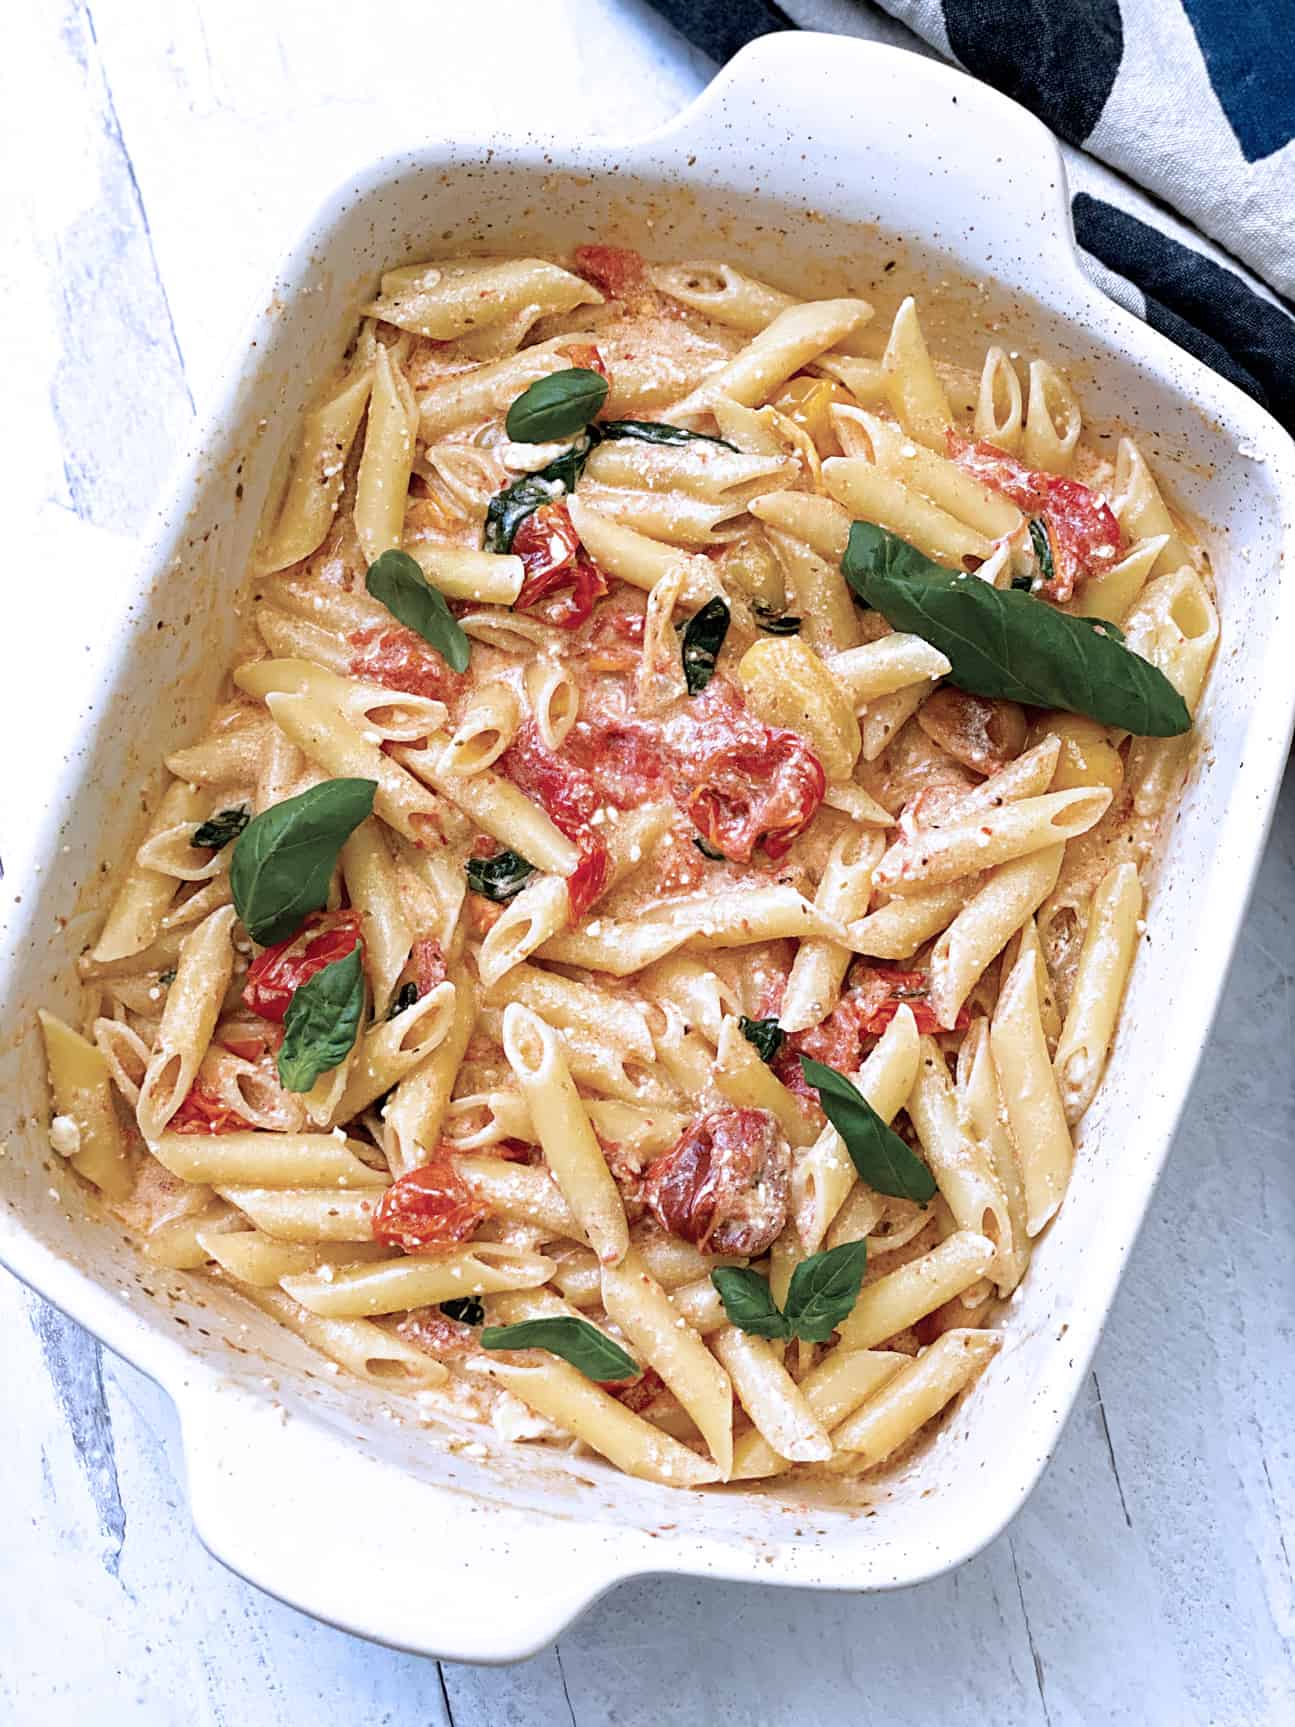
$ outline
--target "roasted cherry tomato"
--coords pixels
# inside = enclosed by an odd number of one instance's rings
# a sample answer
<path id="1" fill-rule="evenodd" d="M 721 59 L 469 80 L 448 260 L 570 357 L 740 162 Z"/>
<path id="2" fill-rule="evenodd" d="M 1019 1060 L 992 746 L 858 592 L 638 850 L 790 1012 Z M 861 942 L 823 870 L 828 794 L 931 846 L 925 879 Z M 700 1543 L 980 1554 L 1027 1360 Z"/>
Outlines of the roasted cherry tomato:
<path id="1" fill-rule="evenodd" d="M 598 348 L 593 344 L 576 342 L 559 348 L 557 352 L 572 362 L 572 366 L 595 372 L 606 380 L 610 380 L 610 374 Z"/>
<path id="2" fill-rule="evenodd" d="M 404 628 L 383 629 L 374 627 L 360 630 L 349 636 L 348 641 L 354 651 L 348 668 L 351 675 L 406 693 L 442 700 L 455 694 L 464 680 L 449 667 L 440 655 L 413 632 Z"/>
<path id="3" fill-rule="evenodd" d="M 573 260 L 576 271 L 593 284 L 610 299 L 620 301 L 634 310 L 643 310 L 658 299 L 647 278 L 645 263 L 640 253 L 631 249 L 591 244 L 576 248 Z"/>
<path id="4" fill-rule="evenodd" d="M 784 856 L 815 814 L 827 789 L 823 767 L 802 738 L 791 732 L 763 728 L 763 738 L 742 739 L 719 746 L 693 766 L 694 783 L 684 800 L 685 811 L 709 845 L 733 861 L 748 862 L 759 845 L 775 861 Z"/>
<path id="5" fill-rule="evenodd" d="M 641 1183 L 641 1198 L 664 1228 L 706 1251 L 758 1256 L 771 1246 L 786 1222 L 791 1162 L 789 1147 L 774 1118 L 765 1109 L 731 1108 L 716 1111 L 694 1122 L 675 1147 L 651 1163 Z"/>
<path id="6" fill-rule="evenodd" d="M 592 777 L 542 744 L 535 721 L 526 721 L 498 762 L 499 769 L 535 802 L 539 804 L 560 831 L 579 846 L 581 857 L 567 883 L 573 921 L 579 919 L 606 887 L 610 863 L 606 850 L 592 823 L 602 800 Z"/>
<path id="7" fill-rule="evenodd" d="M 857 1005 L 862 1016 L 862 1028 L 866 1036 L 879 1036 L 887 1029 L 901 1005 L 907 1005 L 913 1013 L 918 1033 L 932 1036 L 942 1030 L 929 1003 L 930 975 L 926 970 L 904 971 L 885 966 L 855 967 L 851 980 L 849 994 Z M 958 1014 L 953 1030 L 966 1031 L 971 1021 L 965 1006 Z"/>
<path id="8" fill-rule="evenodd" d="M 488 1207 L 473 1198 L 451 1161 L 440 1159 L 402 1175 L 383 1193 L 373 1217 L 373 1238 L 387 1245 L 398 1246 L 407 1253 L 417 1253 L 451 1245 L 469 1238 L 488 1215 Z"/>
<path id="9" fill-rule="evenodd" d="M 444 956 L 440 943 L 433 937 L 419 937 L 412 944 L 409 957 L 401 974 L 400 983 L 415 983 L 419 1000 L 447 979 L 447 970 Z"/>
<path id="10" fill-rule="evenodd" d="M 354 910 L 311 914 L 296 935 L 265 949 L 250 965 L 244 984 L 243 999 L 247 1007 L 267 1020 L 282 1023 L 296 989 L 325 967 L 347 956 L 360 940 L 360 915 Z"/>
<path id="11" fill-rule="evenodd" d="M 251 1130 L 251 1124 L 229 1107 L 199 1081 L 193 1085 L 168 1124 L 168 1131 L 185 1134 L 219 1134 Z"/>
<path id="12" fill-rule="evenodd" d="M 608 592 L 608 582 L 582 548 L 564 502 L 542 505 L 523 520 L 514 534 L 511 551 L 522 559 L 526 578 L 514 604 L 514 610 L 535 611 L 542 619 L 557 628 L 575 630 L 588 619 L 597 600 Z"/>

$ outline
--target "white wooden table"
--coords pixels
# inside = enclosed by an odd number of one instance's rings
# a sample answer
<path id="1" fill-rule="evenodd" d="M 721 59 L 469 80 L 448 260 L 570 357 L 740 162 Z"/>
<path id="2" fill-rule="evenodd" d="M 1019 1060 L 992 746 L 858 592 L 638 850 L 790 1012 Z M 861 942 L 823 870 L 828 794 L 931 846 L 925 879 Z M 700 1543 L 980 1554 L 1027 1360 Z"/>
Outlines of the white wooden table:
<path id="1" fill-rule="evenodd" d="M 441 1665 L 368 1646 L 275 1604 L 212 1562 L 190 1531 L 171 1408 L 150 1384 L 0 1273 L 0 1719 L 4 1727 L 201 1727 L 560 1726 L 884 1721 L 896 1727 L 1143 1726 L 1266 1727 L 1295 1719 L 1293 1670 L 1295 1190 L 1292 989 L 1295 966 L 1295 783 L 1289 783 L 1207 1064 L 1084 1396 L 1042 1487 L 1008 1534 L 957 1574 L 908 1593 L 869 1599 L 651 1579 L 619 1589 L 547 1653 L 509 1671 Z M 628 133 L 660 123 L 697 92 L 710 72 L 639 0 L 393 0 L 368 8 L 327 0 L 96 0 L 10 7 L 0 36 L 5 392 L 0 470 L 8 490 L 3 656 L 28 655 L 57 615 L 60 663 L 72 676 L 94 661 L 98 597 L 130 579 L 132 547 L 185 425 L 298 218 L 357 161 L 437 131 L 527 124 Z M 31 716 L 7 710 L 0 676 L 0 738 L 31 737 Z M 63 750 L 57 709 L 30 748 Z"/>

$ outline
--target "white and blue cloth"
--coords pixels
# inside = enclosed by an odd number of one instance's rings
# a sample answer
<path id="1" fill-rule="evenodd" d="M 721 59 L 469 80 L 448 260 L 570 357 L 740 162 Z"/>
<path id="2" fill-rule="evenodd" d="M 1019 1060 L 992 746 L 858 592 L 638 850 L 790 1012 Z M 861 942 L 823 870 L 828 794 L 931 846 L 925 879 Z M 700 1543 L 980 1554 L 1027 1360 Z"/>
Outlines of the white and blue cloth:
<path id="1" fill-rule="evenodd" d="M 799 27 L 849 33 L 939 54 L 1011 96 L 1048 124 L 1062 143 L 1072 188 L 1072 217 L 1085 268 L 1111 296 L 1256 398 L 1295 433 L 1295 134 L 1295 0 L 878 0 L 811 0 L 652 0 L 658 10 L 693 43 L 721 63 L 758 35 Z"/>

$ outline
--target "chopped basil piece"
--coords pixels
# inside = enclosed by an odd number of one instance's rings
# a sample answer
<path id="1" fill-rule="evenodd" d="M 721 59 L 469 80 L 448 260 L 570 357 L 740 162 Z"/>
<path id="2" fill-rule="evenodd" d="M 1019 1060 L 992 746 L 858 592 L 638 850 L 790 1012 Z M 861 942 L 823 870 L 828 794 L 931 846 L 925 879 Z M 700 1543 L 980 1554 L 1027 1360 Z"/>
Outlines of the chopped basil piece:
<path id="1" fill-rule="evenodd" d="M 328 781 L 273 806 L 252 819 L 234 843 L 230 869 L 230 884 L 235 909 L 254 941 L 266 946 L 292 933 L 309 913 L 325 906 L 336 860 L 343 843 L 371 812 L 377 781 L 344 777 Z"/>
<path id="2" fill-rule="evenodd" d="M 496 903 L 509 900 L 525 887 L 536 873 L 535 866 L 515 852 L 504 850 L 488 858 L 472 858 L 467 861 L 466 872 L 469 888 Z"/>
<path id="3" fill-rule="evenodd" d="M 853 590 L 883 613 L 893 628 L 916 634 L 945 654 L 951 665 L 949 682 L 971 693 L 1082 714 L 1141 736 L 1175 736 L 1190 730 L 1192 718 L 1180 694 L 1158 668 L 1123 645 L 1120 635 L 1102 621 L 1071 616 L 1029 593 L 994 588 L 977 578 L 945 569 L 895 535 L 873 524 L 854 522 L 841 568 Z"/>
<path id="4" fill-rule="evenodd" d="M 569 437 L 579 432 L 596 417 L 608 395 L 608 381 L 600 374 L 590 369 L 572 366 L 538 379 L 514 401 L 508 411 L 505 424 L 508 438 L 517 443 L 539 444 Z"/>
<path id="5" fill-rule="evenodd" d="M 766 1064 L 772 1062 L 782 1048 L 786 1035 L 776 1018 L 752 1019 L 744 1015 L 739 1017 L 739 1028 L 745 1038 L 755 1049 Z"/>
<path id="6" fill-rule="evenodd" d="M 607 440 L 631 439 L 658 445 L 676 446 L 691 442 L 702 442 L 716 445 L 738 454 L 737 446 L 722 438 L 659 422 L 627 420 L 601 422 L 596 429 L 599 438 Z"/>
<path id="7" fill-rule="evenodd" d="M 1053 581 L 1055 576 L 1054 560 L 1046 524 L 1042 518 L 1032 518 L 1028 525 L 1029 533 L 1034 553 L 1044 582 L 1049 583 Z M 1015 580 L 1011 586 L 1017 586 Z"/>
<path id="8" fill-rule="evenodd" d="M 714 672 L 729 627 L 730 610 L 725 600 L 717 596 L 707 602 L 687 623 L 682 636 L 682 663 L 689 695 L 696 695 L 708 684 Z"/>
<path id="9" fill-rule="evenodd" d="M 455 672 L 467 671 L 470 659 L 470 641 L 451 612 L 443 595 L 429 584 L 417 562 L 405 552 L 390 550 L 381 555 L 367 570 L 365 584 L 367 591 L 400 621 L 436 649 Z"/>
<path id="10" fill-rule="evenodd" d="M 477 1295 L 450 1300 L 439 1304 L 440 1310 L 446 1317 L 471 1326 L 478 1326 L 484 1323 L 484 1305 Z"/>
<path id="11" fill-rule="evenodd" d="M 860 1178 L 879 1193 L 909 1199 L 925 1206 L 935 1195 L 937 1186 L 927 1167 L 876 1112 L 851 1081 L 829 1067 L 802 1055 L 801 1064 L 805 1080 L 818 1091 L 822 1109 L 841 1137 Z"/>
<path id="12" fill-rule="evenodd" d="M 799 634 L 803 620 L 799 616 L 775 613 L 772 607 L 760 599 L 752 601 L 752 608 L 758 627 L 767 633 L 776 636 L 787 636 Z"/>
<path id="13" fill-rule="evenodd" d="M 1010 587 L 1014 590 L 1029 593 L 1033 588 L 1033 578 L 1027 574 L 1017 574 L 1012 577 Z"/>
<path id="14" fill-rule="evenodd" d="M 637 1379 L 641 1370 L 632 1357 L 595 1326 L 581 1318 L 559 1315 L 528 1320 L 505 1326 L 487 1327 L 480 1335 L 481 1346 L 486 1350 L 541 1348 L 564 1359 L 591 1380 L 605 1383 Z"/>
<path id="15" fill-rule="evenodd" d="M 388 1020 L 394 1019 L 401 1013 L 416 1004 L 420 998 L 417 983 L 411 980 L 402 985 L 390 1004 L 387 1015 Z"/>
<path id="16" fill-rule="evenodd" d="M 692 842 L 702 855 L 712 861 L 727 861 L 724 853 L 710 845 L 701 835 L 695 835 Z"/>
<path id="17" fill-rule="evenodd" d="M 285 1037 L 278 1055 L 278 1073 L 283 1089 L 298 1093 L 309 1092 L 320 1075 L 337 1067 L 351 1050 L 359 1029 L 365 990 L 361 944 L 357 944 L 346 956 L 322 968 L 294 991 L 284 1019 Z"/>
<path id="18" fill-rule="evenodd" d="M 560 500 L 574 491 L 595 440 L 587 434 L 567 451 L 533 474 L 524 475 L 489 500 L 483 535 L 484 549 L 498 553 L 509 553 L 520 524 L 539 507 Z"/>
<path id="19" fill-rule="evenodd" d="M 191 846 L 219 851 L 241 834 L 251 819 L 250 811 L 245 805 L 222 810 L 202 823 L 195 831 L 190 842 Z"/>

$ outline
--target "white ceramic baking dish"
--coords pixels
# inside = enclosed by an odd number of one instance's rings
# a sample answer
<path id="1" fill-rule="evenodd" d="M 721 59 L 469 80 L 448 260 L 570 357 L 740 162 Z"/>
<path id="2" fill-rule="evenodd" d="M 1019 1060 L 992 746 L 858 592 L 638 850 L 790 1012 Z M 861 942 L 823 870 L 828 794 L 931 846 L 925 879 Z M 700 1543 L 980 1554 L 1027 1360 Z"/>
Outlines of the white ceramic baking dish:
<path id="1" fill-rule="evenodd" d="M 1281 578 L 1295 545 L 1295 447 L 1252 401 L 1099 295 L 1077 269 L 1058 150 L 1037 121 L 987 88 L 931 61 L 850 40 L 789 34 L 749 47 L 676 124 L 635 144 L 445 142 L 369 167 L 322 209 L 289 259 L 199 439 L 148 553 L 129 614 L 117 618 L 108 680 L 93 696 L 91 729 L 58 785 L 30 787 L 30 869 L 3 906 L 7 1035 L 0 1059 L 9 1154 L 0 1161 L 0 1259 L 168 1390 L 178 1409 L 195 1521 L 207 1546 L 252 1581 L 319 1617 L 398 1646 L 473 1661 L 506 1661 L 535 1651 L 613 1583 L 647 1571 L 865 1590 L 911 1584 L 959 1563 L 990 1540 L 1021 1506 L 1055 1443 L 1093 1351 L 1202 1052 L 1267 828 L 1292 721 L 1295 583 Z M 164 751 L 193 733 L 234 647 L 232 607 L 277 456 L 320 369 L 334 361 L 381 267 L 446 251 L 563 249 L 592 238 L 635 244 L 657 257 L 726 255 L 800 293 L 851 287 L 890 309 L 901 288 L 926 280 L 923 316 L 938 353 L 978 358 L 988 336 L 1070 363 L 1090 420 L 1126 420 L 1181 500 L 1207 524 L 1222 597 L 1223 645 L 1202 716 L 1205 746 L 1177 822 L 1107 1081 L 1085 1124 L 1072 1192 L 1004 1319 L 1005 1346 L 974 1394 L 900 1476 L 853 1505 L 797 1487 L 682 1496 L 536 1447 L 451 1449 L 387 1389 L 341 1380 L 285 1331 L 200 1278 L 154 1270 L 93 1209 L 48 1150 L 35 1006 L 70 1007 L 72 966 L 102 906 L 101 860 L 119 857 L 136 826 L 138 785 Z"/>

